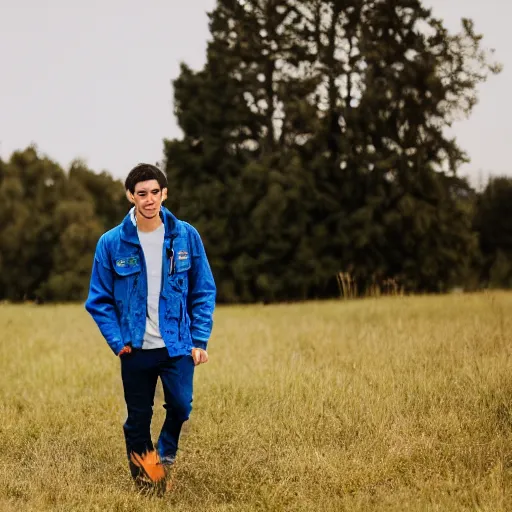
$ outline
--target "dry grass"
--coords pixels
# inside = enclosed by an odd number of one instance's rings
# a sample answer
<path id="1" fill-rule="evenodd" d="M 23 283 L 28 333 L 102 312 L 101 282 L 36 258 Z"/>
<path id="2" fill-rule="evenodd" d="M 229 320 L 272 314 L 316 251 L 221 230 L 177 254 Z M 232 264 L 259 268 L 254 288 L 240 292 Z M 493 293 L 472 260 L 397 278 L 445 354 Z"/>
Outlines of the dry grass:
<path id="1" fill-rule="evenodd" d="M 474 510 L 494 512 L 512 510 L 512 294 L 495 294 L 375 299 L 292 305 L 217 308 L 214 336 L 209 347 L 211 362 L 197 371 L 194 410 L 182 441 L 174 492 L 163 498 L 141 496 L 132 488 L 125 462 L 122 428 L 125 413 L 118 363 L 81 306 L 0 306 L 0 510 L 33 511 L 289 511 L 448 511 Z M 161 424 L 163 415 L 160 398 L 155 415 L 156 428 Z"/>

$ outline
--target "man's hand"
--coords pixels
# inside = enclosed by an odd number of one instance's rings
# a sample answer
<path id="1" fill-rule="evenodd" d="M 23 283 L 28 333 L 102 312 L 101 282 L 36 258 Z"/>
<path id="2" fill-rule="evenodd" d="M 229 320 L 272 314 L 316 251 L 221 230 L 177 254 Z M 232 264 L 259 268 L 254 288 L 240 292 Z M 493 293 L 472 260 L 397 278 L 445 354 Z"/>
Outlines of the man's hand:
<path id="1" fill-rule="evenodd" d="M 132 352 L 132 348 L 128 345 L 125 345 L 118 354 L 119 358 L 120 357 L 125 354 L 129 354 Z"/>
<path id="2" fill-rule="evenodd" d="M 193 348 L 191 352 L 192 357 L 194 361 L 194 364 L 197 365 L 208 362 L 208 356 L 207 351 L 199 348 Z"/>

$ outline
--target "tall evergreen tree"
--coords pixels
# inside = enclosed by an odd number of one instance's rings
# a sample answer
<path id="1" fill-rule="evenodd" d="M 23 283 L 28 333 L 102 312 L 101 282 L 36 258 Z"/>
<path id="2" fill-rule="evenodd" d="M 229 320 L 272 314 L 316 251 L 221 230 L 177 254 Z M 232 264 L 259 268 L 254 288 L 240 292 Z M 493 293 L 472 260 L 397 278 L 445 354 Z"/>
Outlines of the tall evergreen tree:
<path id="1" fill-rule="evenodd" d="M 326 293 L 325 285 L 341 270 L 350 271 L 364 288 L 380 276 L 398 276 L 412 290 L 442 290 L 463 278 L 453 270 L 467 268 L 467 255 L 474 251 L 475 240 L 462 203 L 453 193 L 451 177 L 466 157 L 454 140 L 445 137 L 445 130 L 458 115 L 469 114 L 476 100 L 476 86 L 499 67 L 492 65 L 470 20 L 463 20 L 461 34 L 451 35 L 419 0 L 220 0 L 210 17 L 211 35 L 205 68 L 197 74 L 184 66 L 175 86 L 178 121 L 184 132 L 183 140 L 166 142 L 167 171 L 179 198 L 173 198 L 179 212 L 192 221 L 203 224 L 215 271 L 221 277 L 220 298 L 228 300 L 271 300 L 306 297 Z"/>

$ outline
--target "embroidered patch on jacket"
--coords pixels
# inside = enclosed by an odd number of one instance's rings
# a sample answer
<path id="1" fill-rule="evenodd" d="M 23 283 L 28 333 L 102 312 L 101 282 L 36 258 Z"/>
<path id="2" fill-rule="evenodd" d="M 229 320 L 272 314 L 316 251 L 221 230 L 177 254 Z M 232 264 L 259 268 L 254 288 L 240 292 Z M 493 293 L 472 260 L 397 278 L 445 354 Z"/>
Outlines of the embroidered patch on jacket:
<path id="1" fill-rule="evenodd" d="M 116 266 L 121 268 L 128 267 L 134 267 L 138 265 L 139 263 L 139 257 L 137 256 L 132 256 L 134 257 L 123 258 L 116 260 Z"/>
<path id="2" fill-rule="evenodd" d="M 178 252 L 178 260 L 184 260 L 188 259 L 188 252 L 183 250 Z"/>

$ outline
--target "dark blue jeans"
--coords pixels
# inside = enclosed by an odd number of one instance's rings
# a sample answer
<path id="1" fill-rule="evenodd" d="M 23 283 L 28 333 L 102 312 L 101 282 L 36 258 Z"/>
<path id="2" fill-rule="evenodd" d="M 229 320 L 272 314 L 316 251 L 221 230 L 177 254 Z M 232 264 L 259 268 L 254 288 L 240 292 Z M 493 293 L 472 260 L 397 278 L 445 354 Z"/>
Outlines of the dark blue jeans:
<path id="1" fill-rule="evenodd" d="M 134 349 L 132 353 L 121 356 L 121 368 L 125 399 L 128 413 L 124 428 L 124 432 L 128 457 L 133 452 L 140 454 L 153 449 L 150 430 L 157 381 L 159 376 L 163 386 L 166 413 L 166 417 L 162 427 L 157 446 L 160 457 L 168 461 L 175 459 L 182 425 L 189 417 L 192 407 L 194 363 L 191 356 L 170 357 L 166 348 L 148 350 Z"/>

